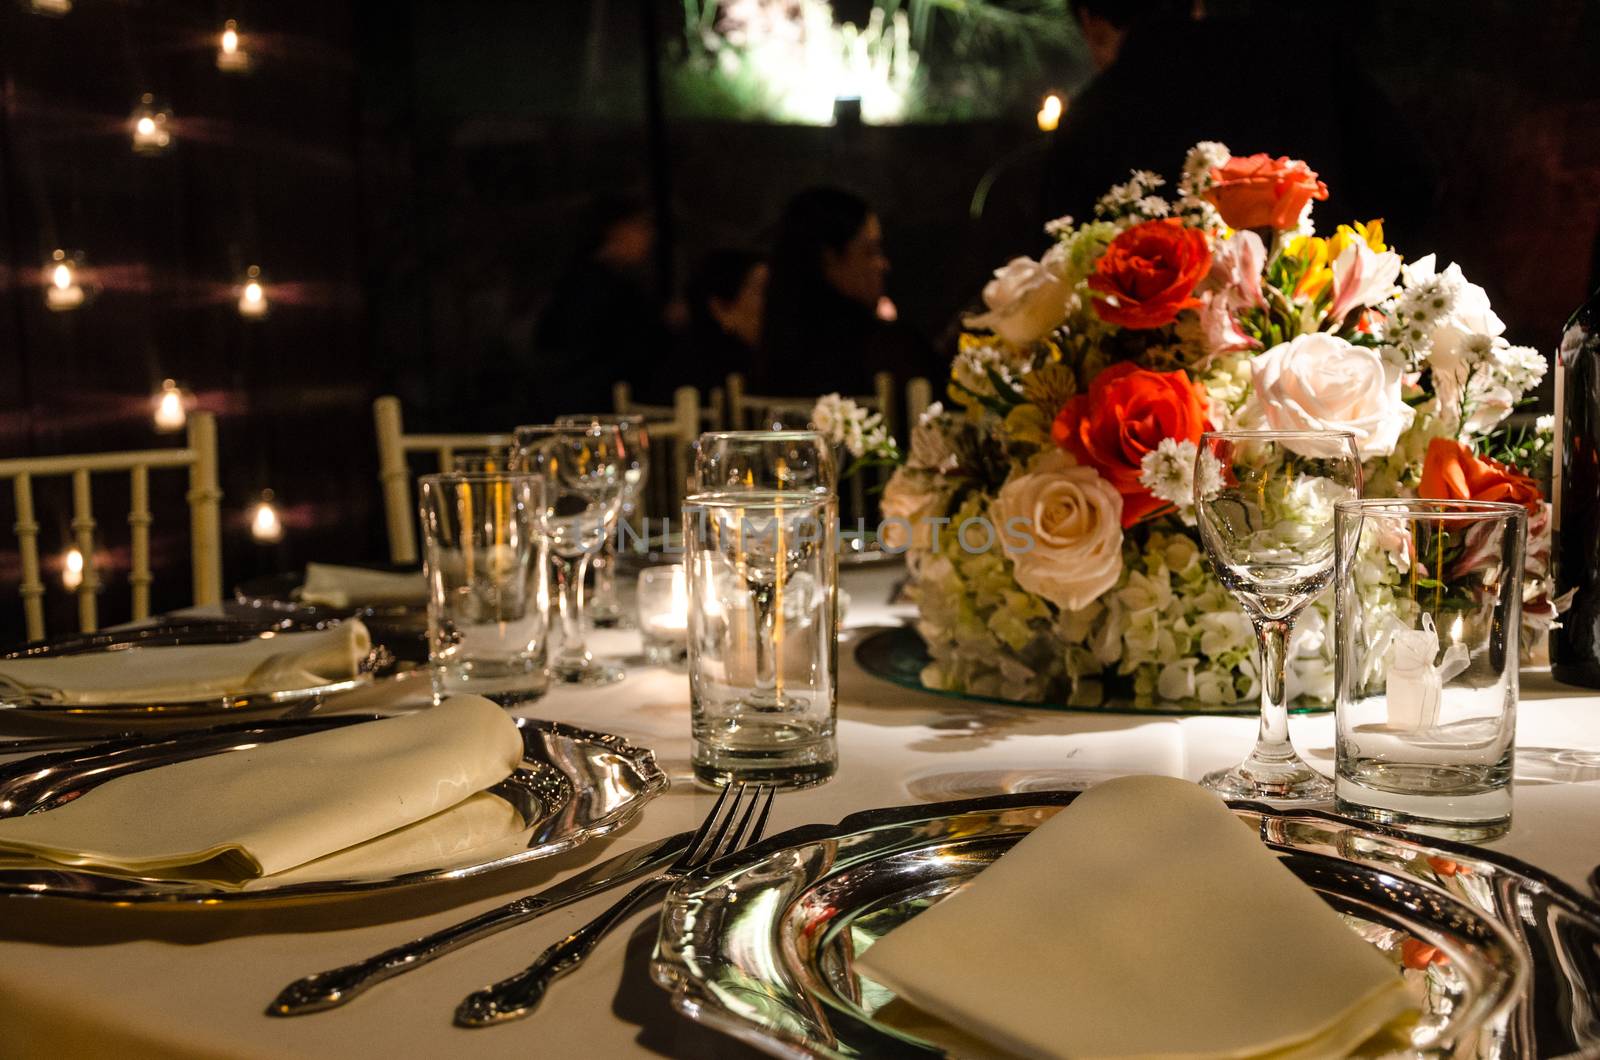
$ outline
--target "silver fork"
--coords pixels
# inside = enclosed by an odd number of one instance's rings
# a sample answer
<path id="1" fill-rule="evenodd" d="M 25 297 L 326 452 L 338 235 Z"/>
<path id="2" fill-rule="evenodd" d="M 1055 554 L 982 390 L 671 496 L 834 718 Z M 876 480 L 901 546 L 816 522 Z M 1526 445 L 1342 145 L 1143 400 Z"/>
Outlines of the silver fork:
<path id="1" fill-rule="evenodd" d="M 774 797 L 774 787 L 738 785 L 725 788 L 681 856 L 661 873 L 641 883 L 606 911 L 541 953 L 531 965 L 518 974 L 468 995 L 454 1013 L 457 1026 L 480 1027 L 522 1018 L 536 1009 L 553 980 L 577 968 L 595 948 L 600 940 L 646 900 L 659 897 L 673 883 L 718 858 L 760 841 Z"/>

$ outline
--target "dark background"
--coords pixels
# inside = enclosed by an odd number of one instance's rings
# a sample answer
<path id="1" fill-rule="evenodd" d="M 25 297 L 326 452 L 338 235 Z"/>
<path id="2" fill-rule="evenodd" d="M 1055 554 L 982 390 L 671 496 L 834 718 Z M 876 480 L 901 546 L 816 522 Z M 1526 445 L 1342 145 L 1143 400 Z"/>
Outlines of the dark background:
<path id="1" fill-rule="evenodd" d="M 634 192 L 665 203 L 663 290 L 710 247 L 759 244 L 789 194 L 818 181 L 851 185 L 877 203 L 896 267 L 889 284 L 905 320 L 938 335 L 1006 256 L 1043 249 L 1037 181 L 1042 140 L 1032 114 L 1045 88 L 1073 89 L 1088 73 L 1072 39 L 989 84 L 989 118 L 833 129 L 710 119 L 674 88 L 683 42 L 679 0 L 397 0 L 391 3 L 78 1 L 64 18 L 40 17 L 15 0 L 0 4 L 0 457 L 172 444 L 151 427 L 152 394 L 171 376 L 219 416 L 224 507 L 224 583 L 317 560 L 380 560 L 385 555 L 369 400 L 400 393 L 410 429 L 509 429 L 483 418 L 519 396 L 485 392 L 496 365 L 527 350 L 547 289 L 570 261 L 580 215 L 598 192 Z M 1600 204 L 1600 5 L 1582 0 L 1467 0 L 1452 3 L 1212 4 L 1223 12 L 1276 20 L 1300 15 L 1278 54 L 1217 56 L 1260 66 L 1263 94 L 1339 93 L 1343 71 L 1318 59 L 1326 44 L 1342 43 L 1379 79 L 1436 172 L 1435 224 L 1426 238 L 1388 233 L 1408 258 L 1434 249 L 1487 289 L 1513 340 L 1548 350 L 1587 288 Z M 187 522 L 180 479 L 154 477 L 156 605 L 187 601 Z M 126 616 L 126 484 L 109 476 L 96 481 L 105 619 Z M 59 557 L 70 542 L 70 496 L 65 486 L 38 489 L 52 628 L 70 628 L 73 603 L 59 585 Z M 42 267 L 56 246 L 84 251 L 101 291 L 81 310 L 53 314 L 43 306 Z M 128 115 L 146 90 L 172 106 L 175 146 L 156 158 L 129 150 Z M 16 551 L 5 535 L 0 554 L 0 642 L 21 637 Z M 248 536 L 248 508 L 266 487 L 277 492 L 287 530 L 280 545 L 259 545 Z M 222 75 L 213 62 L 223 19 L 237 18 L 255 63 L 249 76 Z M 240 319 L 235 285 L 250 264 L 262 266 L 272 310 L 264 321 Z M 1000 164 L 984 219 L 970 213 L 975 188 Z M 1337 190 L 1318 213 L 1325 227 L 1342 219 Z M 664 122 L 648 121 L 652 85 L 660 87 Z M 1205 106 L 1205 85 L 1173 107 Z M 0 496 L 0 526 L 14 522 L 9 495 Z M 842 19 L 866 4 L 837 4 Z"/>

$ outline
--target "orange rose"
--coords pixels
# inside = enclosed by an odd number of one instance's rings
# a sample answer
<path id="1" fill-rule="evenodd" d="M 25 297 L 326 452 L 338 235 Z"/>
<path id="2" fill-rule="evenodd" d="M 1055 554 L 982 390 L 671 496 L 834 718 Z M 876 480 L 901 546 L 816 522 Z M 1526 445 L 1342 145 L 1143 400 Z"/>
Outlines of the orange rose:
<path id="1" fill-rule="evenodd" d="M 1165 505 L 1139 482 L 1143 458 L 1167 438 L 1195 442 L 1208 425 L 1204 392 L 1181 371 L 1154 372 L 1123 361 L 1104 370 L 1091 382 L 1087 393 L 1070 398 L 1052 425 L 1052 439 L 1084 464 L 1094 467 L 1123 497 L 1122 525 L 1126 528 Z"/>
<path id="2" fill-rule="evenodd" d="M 1088 285 L 1095 294 L 1095 310 L 1104 321 L 1128 328 L 1153 328 L 1172 322 L 1182 309 L 1199 308 L 1202 303 L 1192 296 L 1194 287 L 1210 270 L 1211 254 L 1207 238 L 1201 230 L 1185 226 L 1177 219 L 1150 220 L 1129 228 L 1114 239 L 1097 263 Z"/>
<path id="3" fill-rule="evenodd" d="M 1436 438 L 1430 441 L 1418 490 L 1419 497 L 1430 499 L 1493 501 L 1523 505 L 1533 517 L 1540 513 L 1544 498 L 1536 482 L 1521 472 L 1491 459 L 1475 455 L 1469 446 L 1448 438 Z"/>
<path id="4" fill-rule="evenodd" d="M 1263 153 L 1244 158 L 1234 157 L 1210 173 L 1215 184 L 1204 194 L 1217 208 L 1226 224 L 1235 229 L 1275 228 L 1286 229 L 1295 227 L 1308 201 L 1328 199 L 1327 187 L 1303 161 L 1282 157 L 1274 159 Z"/>

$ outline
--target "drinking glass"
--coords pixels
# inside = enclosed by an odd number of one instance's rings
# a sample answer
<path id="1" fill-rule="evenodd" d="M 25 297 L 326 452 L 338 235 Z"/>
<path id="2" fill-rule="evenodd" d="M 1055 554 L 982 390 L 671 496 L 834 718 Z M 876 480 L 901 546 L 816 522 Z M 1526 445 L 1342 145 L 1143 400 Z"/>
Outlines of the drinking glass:
<path id="1" fill-rule="evenodd" d="M 550 667 L 553 678 L 568 684 L 595 685 L 618 681 L 624 676 L 620 667 L 595 660 L 585 643 L 584 583 L 590 562 L 614 530 L 620 508 L 625 471 L 631 457 L 618 426 L 592 423 L 568 425 L 532 425 L 515 428 L 515 466 L 544 479 L 545 531 L 557 582 L 563 642 Z"/>
<path id="2" fill-rule="evenodd" d="M 687 646 L 688 599 L 686 571 L 682 563 L 644 568 L 638 575 L 636 599 L 638 622 L 645 660 L 654 665 L 681 666 L 685 663 Z"/>
<path id="3" fill-rule="evenodd" d="M 505 473 L 509 466 L 509 458 L 506 453 L 499 451 L 484 451 L 451 455 L 449 470 L 460 473 Z"/>
<path id="4" fill-rule="evenodd" d="M 833 448 L 819 432 L 796 430 L 712 432 L 702 434 L 696 443 L 694 476 L 691 485 L 691 492 L 725 492 L 742 490 L 802 492 L 836 495 L 838 478 Z"/>
<path id="5" fill-rule="evenodd" d="M 749 491 L 693 495 L 685 502 L 684 517 L 689 605 L 689 655 L 694 772 L 698 780 L 715 785 L 742 780 L 801 787 L 823 782 L 834 773 L 837 657 L 836 592 L 837 571 L 836 532 L 831 498 L 805 493 Z"/>
<path id="6" fill-rule="evenodd" d="M 1341 501 L 1336 507 L 1337 567 L 1336 598 L 1336 795 L 1339 812 L 1454 839 L 1481 840 L 1507 832 L 1511 818 L 1515 708 L 1517 703 L 1521 590 L 1527 514 L 1519 504 L 1432 500 Z"/>
<path id="7" fill-rule="evenodd" d="M 1345 431 L 1226 431 L 1204 433 L 1197 448 L 1195 475 L 1196 515 L 1202 541 L 1219 581 L 1238 599 L 1254 625 L 1260 648 L 1261 717 L 1256 745 L 1241 765 L 1206 775 L 1201 783 L 1226 797 L 1284 803 L 1321 801 L 1333 797 L 1333 785 L 1298 757 L 1289 739 L 1285 671 L 1287 647 L 1296 617 L 1329 584 L 1335 568 L 1334 503 L 1361 495 L 1362 470 L 1353 435 Z"/>
<path id="8" fill-rule="evenodd" d="M 546 690 L 547 617 L 543 597 L 545 483 L 533 475 L 501 473 L 440 473 L 420 478 L 420 508 L 425 540 L 424 570 L 429 587 L 429 659 L 435 695 L 469 691 L 503 702 L 535 698 Z"/>
<path id="9" fill-rule="evenodd" d="M 557 425 L 603 424 L 615 426 L 622 432 L 627 454 L 624 470 L 623 491 L 618 525 L 630 525 L 642 509 L 644 493 L 649 471 L 649 436 L 644 418 L 638 414 L 566 414 L 557 418 Z M 615 582 L 617 535 L 609 533 L 602 549 L 593 556 L 591 563 L 594 573 L 594 593 L 587 606 L 587 612 L 594 625 L 604 627 L 626 627 L 628 617 L 618 600 Z"/>

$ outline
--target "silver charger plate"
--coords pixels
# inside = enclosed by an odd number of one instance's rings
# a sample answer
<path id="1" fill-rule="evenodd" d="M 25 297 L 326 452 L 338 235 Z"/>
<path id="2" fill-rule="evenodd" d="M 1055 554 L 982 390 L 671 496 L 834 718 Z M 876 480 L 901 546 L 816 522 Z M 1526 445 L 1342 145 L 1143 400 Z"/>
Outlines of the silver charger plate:
<path id="1" fill-rule="evenodd" d="M 92 704 L 68 703 L 0 688 L 0 711 L 14 711 L 45 717 L 131 721 L 247 714 L 316 699 L 369 684 L 377 674 L 387 671 L 395 660 L 392 652 L 378 645 L 371 650 L 354 677 L 297 687 L 236 693 L 175 696 L 138 701 Z M 244 623 L 199 619 L 166 622 L 153 626 L 70 636 L 34 645 L 3 655 L 5 659 L 52 658 L 130 650 L 136 648 L 232 644 L 269 634 L 324 629 L 336 621 L 298 622 L 289 618 L 269 623 Z"/>
<path id="2" fill-rule="evenodd" d="M 0 865 L 0 894 L 102 901 L 210 905 L 227 902 L 339 897 L 465 878 L 563 852 L 623 826 L 670 783 L 650 752 L 619 737 L 541 720 L 517 719 L 524 743 L 524 758 L 516 773 L 489 790 L 510 804 L 511 813 L 453 820 L 450 811 L 347 851 L 233 888 L 211 883 L 98 873 L 78 868 Z M 236 724 L 148 739 L 114 741 L 82 750 L 37 756 L 0 768 L 0 818 L 47 811 L 117 776 L 194 758 L 237 751 L 262 743 L 380 719 L 371 715 L 338 715 L 294 720 Z"/>
<path id="3" fill-rule="evenodd" d="M 1060 791 L 862 812 L 831 826 L 809 826 L 785 833 L 676 886 L 667 899 L 651 973 L 681 1012 L 778 1057 L 950 1056 L 940 1044 L 887 1023 L 896 1000 L 888 989 L 853 972 L 853 959 L 880 937 L 956 890 L 1076 795 Z M 1402 973 L 1423 1014 L 1403 1055 L 1490 1058 L 1600 1055 L 1600 905 L 1530 866 L 1471 846 L 1410 836 L 1316 811 L 1278 812 L 1258 804 L 1236 803 L 1230 806 L 1290 868 L 1399 968 L 1408 938 L 1436 947 L 1446 960 Z M 1063 908 L 1062 917 L 1093 916 L 1094 910 Z"/>

